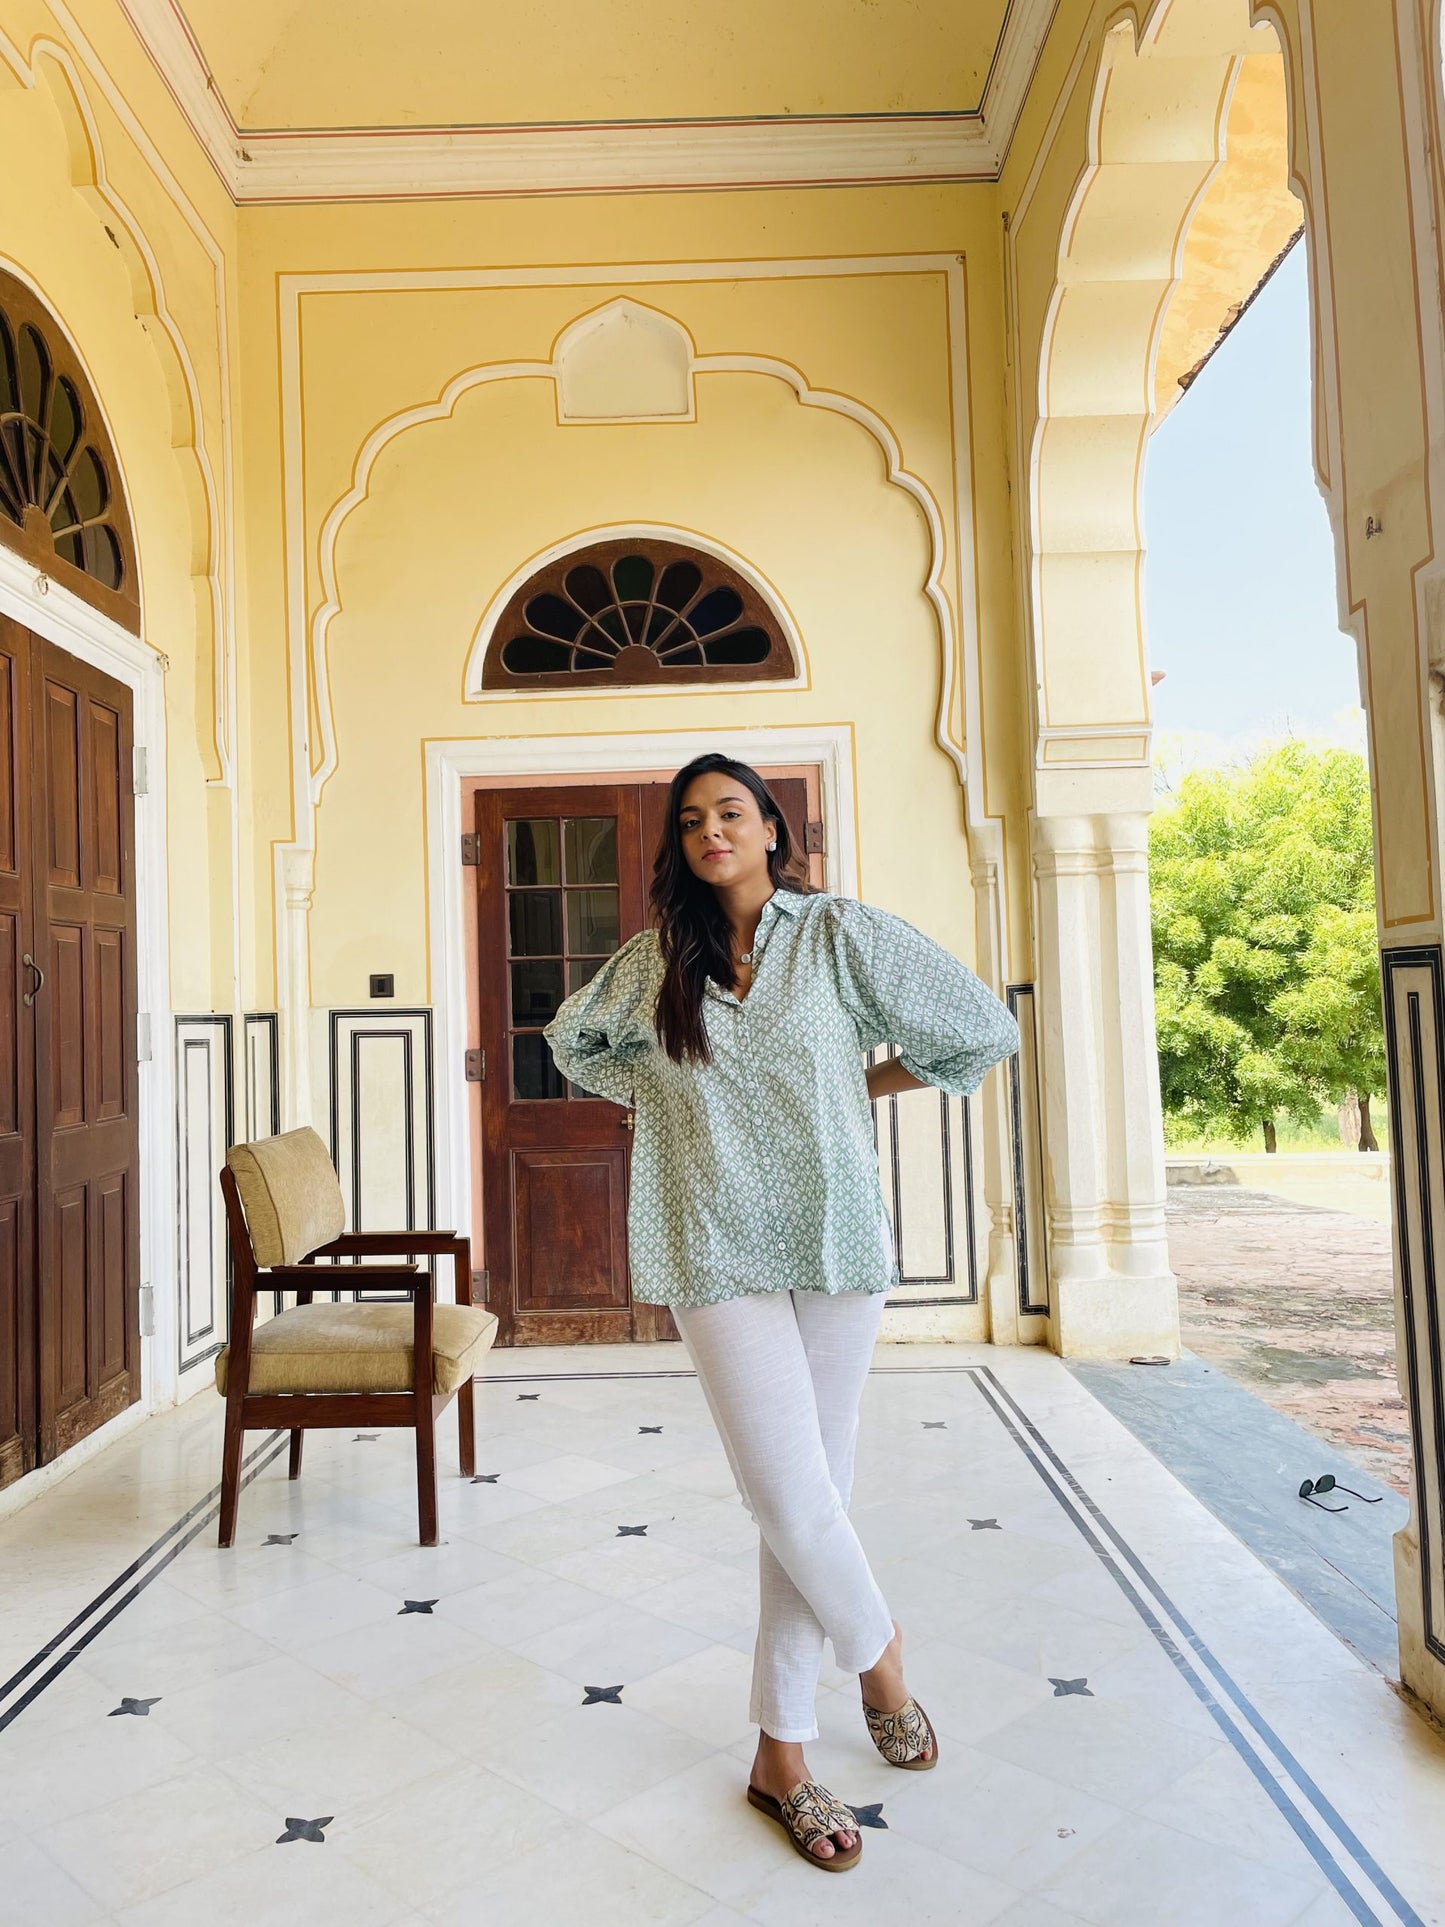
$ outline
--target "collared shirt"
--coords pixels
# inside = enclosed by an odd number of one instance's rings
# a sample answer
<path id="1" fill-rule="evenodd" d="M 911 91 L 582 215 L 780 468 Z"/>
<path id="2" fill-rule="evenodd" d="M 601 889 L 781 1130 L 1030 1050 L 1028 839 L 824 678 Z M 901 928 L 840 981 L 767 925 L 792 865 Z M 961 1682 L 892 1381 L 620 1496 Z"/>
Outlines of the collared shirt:
<path id="1" fill-rule="evenodd" d="M 883 1201 L 862 1053 L 892 1042 L 911 1074 L 954 1095 L 973 1091 L 991 1066 L 1018 1048 L 1018 1028 L 1004 1005 L 953 955 L 897 917 L 841 896 L 777 892 L 764 906 L 754 942 L 752 984 L 744 1000 L 709 980 L 703 1004 L 712 1062 L 677 1064 L 662 1050 L 652 1021 L 663 969 L 659 940 L 650 930 L 631 939 L 559 1011 L 546 1033 L 560 1071 L 577 1086 L 636 1110 L 628 1219 L 632 1294 L 636 1301 L 690 1307 L 771 1291 L 881 1292 L 897 1284 L 898 1274 Z"/>

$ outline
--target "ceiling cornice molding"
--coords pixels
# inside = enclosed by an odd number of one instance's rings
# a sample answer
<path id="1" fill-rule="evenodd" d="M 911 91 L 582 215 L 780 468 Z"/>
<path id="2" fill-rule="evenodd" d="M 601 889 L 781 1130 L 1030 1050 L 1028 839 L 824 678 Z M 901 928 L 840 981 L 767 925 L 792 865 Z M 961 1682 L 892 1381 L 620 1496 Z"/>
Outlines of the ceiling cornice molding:
<path id="1" fill-rule="evenodd" d="M 992 181 L 997 178 L 1058 0 L 1011 0 L 980 112 L 948 114 L 436 129 L 248 131 L 237 127 L 174 0 L 120 0 L 120 5 L 216 171 L 238 205 L 421 198 L 513 197 L 581 193 Z"/>

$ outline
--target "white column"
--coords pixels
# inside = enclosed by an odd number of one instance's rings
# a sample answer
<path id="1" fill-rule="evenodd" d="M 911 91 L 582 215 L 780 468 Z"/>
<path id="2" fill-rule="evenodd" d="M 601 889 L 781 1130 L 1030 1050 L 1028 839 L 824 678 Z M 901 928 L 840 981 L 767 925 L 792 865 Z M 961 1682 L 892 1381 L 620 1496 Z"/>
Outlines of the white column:
<path id="1" fill-rule="evenodd" d="M 310 985 L 309 981 L 309 915 L 315 883 L 315 849 L 292 844 L 276 848 L 277 954 L 277 985 L 281 1071 L 280 1110 L 283 1131 L 315 1123 L 312 1106 Z"/>
<path id="2" fill-rule="evenodd" d="M 1107 1356 L 1178 1352 L 1177 1299 L 1164 1239 L 1164 1175 L 1154 1022 L 1144 814 L 1039 815 L 1034 818 L 1034 870 L 1050 1339 L 1064 1354 Z"/>

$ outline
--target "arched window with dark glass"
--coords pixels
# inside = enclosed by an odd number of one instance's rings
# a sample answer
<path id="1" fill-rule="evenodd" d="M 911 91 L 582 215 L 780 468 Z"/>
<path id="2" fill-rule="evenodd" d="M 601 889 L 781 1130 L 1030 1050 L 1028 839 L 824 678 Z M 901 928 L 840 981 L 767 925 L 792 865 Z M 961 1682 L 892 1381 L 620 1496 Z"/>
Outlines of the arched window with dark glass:
<path id="1" fill-rule="evenodd" d="M 483 670 L 483 688 L 574 688 L 591 686 L 791 679 L 797 672 L 792 653 L 777 616 L 761 593 L 736 569 L 711 554 L 668 539 L 640 538 L 593 543 L 556 559 L 538 571 L 509 600 L 494 629 Z"/>
<path id="2" fill-rule="evenodd" d="M 139 598 L 132 537 L 114 455 L 87 379 L 55 320 L 24 284 L 0 270 L 0 542 L 134 632 L 139 630 Z"/>

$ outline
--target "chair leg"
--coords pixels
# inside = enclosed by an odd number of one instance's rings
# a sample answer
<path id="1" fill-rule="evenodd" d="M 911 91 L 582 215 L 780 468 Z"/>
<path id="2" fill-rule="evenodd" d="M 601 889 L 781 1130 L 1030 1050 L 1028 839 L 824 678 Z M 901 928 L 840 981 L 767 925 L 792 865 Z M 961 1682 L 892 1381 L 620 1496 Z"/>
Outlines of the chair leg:
<path id="1" fill-rule="evenodd" d="M 236 1528 L 244 1434 L 241 1399 L 230 1397 L 227 1401 L 223 1445 L 218 1544 L 223 1548 L 233 1547 Z"/>
<path id="2" fill-rule="evenodd" d="M 417 1399 L 416 1446 L 420 1544 L 434 1547 L 439 1539 L 437 1469 L 435 1431 L 435 1406 L 431 1397 Z"/>
<path id="3" fill-rule="evenodd" d="M 288 1478 L 293 1481 L 299 1478 L 302 1465 L 304 1430 L 300 1428 L 293 1428 L 290 1432 L 289 1459 Z"/>
<path id="4" fill-rule="evenodd" d="M 471 1478 L 476 1472 L 475 1449 L 475 1413 L 476 1379 L 468 1377 L 459 1389 L 458 1398 L 460 1459 L 460 1470 L 463 1476 Z"/>

